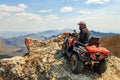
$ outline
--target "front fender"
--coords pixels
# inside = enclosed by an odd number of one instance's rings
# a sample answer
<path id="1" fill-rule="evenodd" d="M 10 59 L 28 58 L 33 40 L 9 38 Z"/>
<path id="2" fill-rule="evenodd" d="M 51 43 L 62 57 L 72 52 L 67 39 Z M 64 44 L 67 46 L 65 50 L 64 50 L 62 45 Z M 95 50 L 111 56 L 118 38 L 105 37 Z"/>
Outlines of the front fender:
<path id="1" fill-rule="evenodd" d="M 72 54 L 77 54 L 80 60 L 85 61 L 89 61 L 91 59 L 87 57 L 82 55 L 82 53 L 85 51 L 81 50 L 80 50 L 76 47 L 74 47 L 73 50 Z"/>

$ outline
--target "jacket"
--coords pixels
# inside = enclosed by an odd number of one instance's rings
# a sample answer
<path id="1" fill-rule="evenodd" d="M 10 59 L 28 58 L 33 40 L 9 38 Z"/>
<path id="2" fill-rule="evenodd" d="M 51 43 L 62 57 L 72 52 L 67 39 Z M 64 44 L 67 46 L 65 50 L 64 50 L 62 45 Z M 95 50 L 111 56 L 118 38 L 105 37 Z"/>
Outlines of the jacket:
<path id="1" fill-rule="evenodd" d="M 81 30 L 79 34 L 79 41 L 84 44 L 88 43 L 90 35 L 90 32 L 89 31 L 86 27 L 82 29 Z"/>

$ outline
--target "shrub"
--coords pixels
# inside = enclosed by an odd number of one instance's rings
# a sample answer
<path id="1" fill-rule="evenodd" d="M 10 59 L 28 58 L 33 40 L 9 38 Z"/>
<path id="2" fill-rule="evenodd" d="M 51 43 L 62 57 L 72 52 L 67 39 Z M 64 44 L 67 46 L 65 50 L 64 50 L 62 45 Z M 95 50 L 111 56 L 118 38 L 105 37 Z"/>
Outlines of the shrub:
<path id="1" fill-rule="evenodd" d="M 115 56 L 120 58 L 120 35 L 118 34 L 114 35 L 101 38 L 101 46 L 103 46 L 107 48 L 109 51 L 110 49 L 111 54 Z"/>

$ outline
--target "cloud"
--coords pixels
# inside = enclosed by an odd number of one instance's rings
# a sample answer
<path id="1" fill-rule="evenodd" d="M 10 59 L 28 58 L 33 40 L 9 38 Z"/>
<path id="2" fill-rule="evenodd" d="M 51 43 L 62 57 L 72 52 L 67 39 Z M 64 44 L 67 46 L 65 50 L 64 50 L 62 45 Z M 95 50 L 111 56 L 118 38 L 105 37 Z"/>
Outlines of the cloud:
<path id="1" fill-rule="evenodd" d="M 20 13 L 12 14 L 8 17 L 7 17 L 0 19 L 0 26 L 2 26 L 2 29 L 0 31 L 34 31 L 35 28 L 36 32 L 38 28 L 39 30 L 39 27 L 42 22 L 42 17 L 38 14 L 29 13 L 23 12 L 18 12 Z"/>
<path id="2" fill-rule="evenodd" d="M 22 13 L 17 13 L 13 16 L 13 20 L 16 20 L 22 22 L 35 21 L 40 21 L 41 20 L 41 16 L 37 14 L 28 13 L 24 12 L 20 12 Z"/>
<path id="3" fill-rule="evenodd" d="M 13 12 L 19 12 L 24 11 L 25 7 L 26 8 L 28 7 L 24 4 L 20 4 L 17 6 L 9 6 L 5 4 L 1 4 L 3 5 L 0 5 L 0 11 Z"/>
<path id="4" fill-rule="evenodd" d="M 86 3 L 87 4 L 102 4 L 106 2 L 109 2 L 111 0 L 87 0 Z"/>
<path id="5" fill-rule="evenodd" d="M 46 16 L 42 16 L 42 20 L 45 25 L 46 23 L 49 24 L 53 23 L 58 20 L 59 20 L 59 19 L 58 15 L 52 14 Z"/>
<path id="6" fill-rule="evenodd" d="M 60 9 L 60 12 L 69 12 L 73 11 L 73 8 L 71 7 L 64 7 Z"/>
<path id="7" fill-rule="evenodd" d="M 46 10 L 40 10 L 37 12 L 49 13 L 53 11 L 50 9 Z"/>
<path id="8" fill-rule="evenodd" d="M 80 14 L 87 15 L 91 13 L 87 11 L 79 11 Z"/>
<path id="9" fill-rule="evenodd" d="M 19 8 L 23 8 L 24 9 L 28 7 L 24 4 L 19 4 L 18 6 Z"/>
<path id="10" fill-rule="evenodd" d="M 47 18 L 55 19 L 59 19 L 60 18 L 56 15 L 55 15 L 51 14 L 53 15 L 48 15 Z"/>
<path id="11" fill-rule="evenodd" d="M 9 25 L 12 24 L 14 26 L 15 25 L 25 24 L 26 23 L 26 24 L 29 24 L 29 23 L 41 23 L 42 19 L 40 15 L 37 14 L 27 13 L 26 12 L 20 12 L 20 13 L 17 13 L 12 15 L 12 14 L 10 15 L 10 14 L 8 14 L 7 12 L 2 12 L 2 13 L 0 13 L 1 16 L 0 17 L 1 26 L 3 24 L 3 25 Z M 1 18 L 1 17 L 5 17 L 5 18 Z M 5 23 L 5 24 L 4 24 Z M 7 24 L 6 24 L 7 23 Z"/>
<path id="12" fill-rule="evenodd" d="M 42 16 L 38 14 L 29 13 L 23 12 L 18 12 L 20 13 L 11 14 L 10 17 L 7 17 L 0 19 L 1 24 L 0 25 L 0 26 L 4 26 L 0 31 L 7 31 L 5 30 L 12 31 L 32 31 L 30 32 L 34 31 L 45 30 L 49 28 L 50 28 L 54 29 L 51 27 L 55 26 L 53 27 L 57 26 L 55 24 L 61 23 L 57 21 L 59 21 L 59 17 L 57 15 L 53 14 L 48 15 L 46 16 Z"/>
<path id="13" fill-rule="evenodd" d="M 10 13 L 6 12 L 0 12 L 0 18 L 8 16 L 10 16 Z"/>

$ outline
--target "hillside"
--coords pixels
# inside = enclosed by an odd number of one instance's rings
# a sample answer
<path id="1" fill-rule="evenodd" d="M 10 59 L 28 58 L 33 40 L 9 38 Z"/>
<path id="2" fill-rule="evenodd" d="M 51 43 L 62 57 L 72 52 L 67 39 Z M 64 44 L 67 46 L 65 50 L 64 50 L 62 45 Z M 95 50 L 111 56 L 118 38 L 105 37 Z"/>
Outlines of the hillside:
<path id="1" fill-rule="evenodd" d="M 27 49 L 26 48 L 22 50 L 23 53 L 21 53 L 21 51 L 19 53 L 19 49 L 20 50 L 22 49 L 20 48 L 6 44 L 6 42 L 5 44 L 3 39 L 0 39 L 0 59 L 3 58 L 12 57 L 10 56 L 15 56 L 20 55 L 18 56 L 22 55 L 21 56 L 26 52 L 27 52 Z"/>
<path id="2" fill-rule="evenodd" d="M 77 75 L 72 73 L 69 67 L 69 63 L 68 65 L 64 58 L 60 58 L 60 55 L 56 52 L 61 49 L 61 44 L 63 43 L 63 39 L 64 40 L 62 35 L 59 35 L 59 36 L 46 41 L 42 41 L 34 39 L 30 39 L 30 42 L 31 46 L 29 52 L 30 50 L 30 54 L 29 55 L 24 57 L 18 56 L 8 59 L 4 59 L 0 60 L 0 75 L 1 79 L 6 80 L 120 80 L 120 58 L 114 57 L 116 56 L 111 56 L 110 60 L 108 62 L 108 68 L 106 72 L 101 75 L 103 76 L 98 75 L 97 73 L 93 73 L 88 69 L 87 69 L 82 73 Z"/>
<path id="3" fill-rule="evenodd" d="M 105 47 L 111 51 L 112 55 L 113 55 L 120 58 L 120 35 L 118 34 L 115 35 L 104 37 L 101 39 L 101 45 Z"/>
<path id="4" fill-rule="evenodd" d="M 1 53 L 5 53 L 9 52 L 10 53 L 15 51 L 19 49 L 18 48 L 8 45 L 3 42 L 3 39 L 0 39 L 0 51 Z"/>

